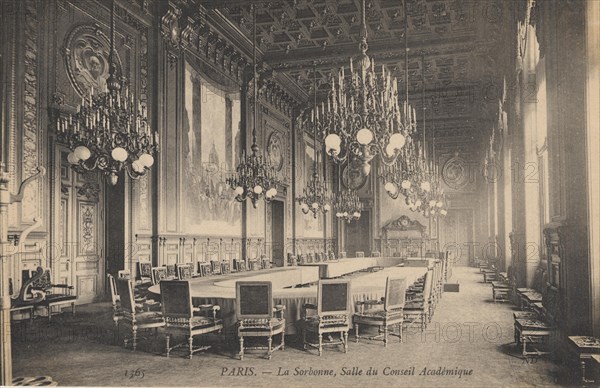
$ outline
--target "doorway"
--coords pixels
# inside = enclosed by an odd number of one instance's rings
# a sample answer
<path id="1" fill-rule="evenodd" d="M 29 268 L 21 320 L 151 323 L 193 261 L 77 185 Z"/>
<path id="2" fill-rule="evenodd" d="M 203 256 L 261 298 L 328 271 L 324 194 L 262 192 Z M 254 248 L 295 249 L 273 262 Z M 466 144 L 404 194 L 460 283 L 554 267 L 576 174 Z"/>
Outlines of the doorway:
<path id="1" fill-rule="evenodd" d="M 272 253 L 272 260 L 275 266 L 282 267 L 285 265 L 284 251 L 285 239 L 285 234 L 284 203 L 281 201 L 273 201 L 271 204 L 271 231 Z"/>
<path id="2" fill-rule="evenodd" d="M 362 210 L 360 219 L 345 224 L 345 248 L 347 257 L 356 257 L 356 252 L 364 252 L 365 256 L 370 255 L 370 241 L 371 219 L 371 214 L 370 210 Z"/>
<path id="3" fill-rule="evenodd" d="M 53 244 L 50 254 L 53 282 L 74 286 L 73 294 L 77 296 L 77 304 L 89 303 L 101 299 L 104 292 L 104 198 L 104 179 L 96 172 L 77 173 L 73 170 L 67 160 L 68 150 L 62 147 L 57 147 L 54 156 L 55 167 L 54 176 L 60 178 L 53 180 L 53 191 L 54 195 L 52 228 Z"/>
<path id="4" fill-rule="evenodd" d="M 450 209 L 446 217 L 441 220 L 439 236 L 440 236 L 440 251 L 448 250 L 453 260 L 453 264 L 457 266 L 467 266 L 473 261 L 475 254 L 473 240 L 474 233 L 473 232 L 473 211 L 469 209 Z"/>

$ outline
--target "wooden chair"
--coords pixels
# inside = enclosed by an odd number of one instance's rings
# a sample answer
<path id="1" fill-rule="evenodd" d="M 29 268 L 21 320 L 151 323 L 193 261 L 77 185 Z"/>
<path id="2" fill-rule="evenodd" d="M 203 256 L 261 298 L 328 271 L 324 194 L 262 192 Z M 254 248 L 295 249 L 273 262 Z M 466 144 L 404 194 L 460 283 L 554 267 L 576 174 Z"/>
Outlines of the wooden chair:
<path id="1" fill-rule="evenodd" d="M 212 275 L 212 267 L 210 263 L 206 262 L 198 262 L 198 272 L 200 276 L 204 277 Z"/>
<path id="2" fill-rule="evenodd" d="M 152 281 L 152 264 L 149 262 L 138 262 L 138 268 L 137 279 L 139 283 L 143 285 L 144 284 L 148 285 L 153 284 Z"/>
<path id="3" fill-rule="evenodd" d="M 251 271 L 255 271 L 260 270 L 261 264 L 260 264 L 258 259 L 256 258 L 252 259 L 250 259 L 248 260 L 249 266 Z"/>
<path id="4" fill-rule="evenodd" d="M 118 330 L 119 321 L 123 316 L 120 304 L 120 300 L 118 292 L 115 278 L 111 274 L 107 274 L 108 285 L 110 290 L 112 306 L 112 314 L 114 323 L 117 330 Z M 130 279 L 123 277 L 119 277 L 119 279 Z"/>
<path id="5" fill-rule="evenodd" d="M 293 253 L 288 253 L 287 256 L 287 262 L 288 266 L 296 266 L 297 264 L 297 256 L 292 254 Z"/>
<path id="6" fill-rule="evenodd" d="M 166 265 L 167 271 L 167 279 L 169 280 L 173 280 L 178 278 L 178 274 L 177 272 L 176 265 Z"/>
<path id="7" fill-rule="evenodd" d="M 221 308 L 217 305 L 208 304 L 195 307 L 193 306 L 189 280 L 165 280 L 160 283 L 162 306 L 162 311 L 165 322 L 166 338 L 166 356 L 169 357 L 171 351 L 176 348 L 188 345 L 188 355 L 191 360 L 194 353 L 200 351 L 210 348 L 210 346 L 201 346 L 193 347 L 193 337 L 214 332 L 219 332 L 224 328 L 221 319 L 217 319 L 217 313 Z M 170 346 L 171 335 L 175 333 L 182 333 L 187 335 L 187 341 L 174 346 Z M 193 314 L 198 313 L 202 315 Z"/>
<path id="8" fill-rule="evenodd" d="M 75 303 L 77 296 L 72 294 L 74 287 L 64 284 L 52 284 L 51 271 L 48 269 L 44 271 L 43 275 L 31 283 L 31 289 L 45 293 L 44 299 L 36 304 L 36 307 L 41 306 L 46 307 L 48 312 L 48 319 L 51 320 L 52 313 L 52 309 L 54 306 L 71 305 L 72 315 L 75 315 Z M 61 290 L 61 292 L 57 292 L 56 290 Z"/>
<path id="9" fill-rule="evenodd" d="M 137 349 L 138 330 L 153 329 L 157 329 L 164 326 L 165 322 L 163 318 L 162 313 L 153 311 L 145 312 L 139 312 L 135 303 L 133 285 L 130 279 L 117 279 L 116 282 L 123 317 L 118 322 L 127 324 L 131 328 L 132 334 L 131 338 L 133 351 Z M 125 337 L 124 342 L 124 346 L 127 347 L 130 339 Z"/>
<path id="10" fill-rule="evenodd" d="M 404 314 L 403 310 L 405 302 L 406 292 L 406 282 L 405 278 L 392 278 L 388 277 L 386 281 L 385 295 L 381 301 L 370 300 L 356 303 L 358 312 L 353 315 L 353 320 L 356 338 L 356 342 L 359 342 L 359 325 L 378 326 L 379 335 L 365 338 L 372 339 L 380 339 L 383 337 L 384 346 L 387 346 L 389 327 L 394 325 L 398 325 L 398 334 L 390 333 L 399 337 L 400 342 L 402 342 L 402 327 L 404 318 Z"/>
<path id="11" fill-rule="evenodd" d="M 234 259 L 233 264 L 233 269 L 238 272 L 242 272 L 247 270 L 246 263 L 244 260 L 238 259 Z"/>
<path id="12" fill-rule="evenodd" d="M 272 264 L 270 259 L 268 257 L 264 256 L 262 256 L 261 259 L 261 269 L 266 269 L 271 268 Z"/>
<path id="13" fill-rule="evenodd" d="M 212 260 L 210 261 L 211 267 L 211 273 L 214 275 L 219 275 L 222 273 L 221 270 L 221 266 L 219 261 L 217 260 Z"/>
<path id="14" fill-rule="evenodd" d="M 231 265 L 229 261 L 222 261 L 220 262 L 221 270 L 221 274 L 227 274 L 231 273 Z"/>
<path id="15" fill-rule="evenodd" d="M 425 329 L 429 320 L 431 310 L 431 294 L 433 282 L 433 270 L 429 269 L 425 276 L 422 288 L 418 286 L 416 288 L 416 292 L 409 290 L 408 294 L 409 298 L 405 303 L 404 310 L 404 319 L 411 325 L 416 322 L 419 322 L 421 327 L 421 332 Z"/>
<path id="16" fill-rule="evenodd" d="M 177 270 L 177 274 L 178 280 L 188 280 L 192 278 L 192 269 L 190 264 L 177 264 L 176 266 Z"/>
<path id="17" fill-rule="evenodd" d="M 308 253 L 306 257 L 306 262 L 309 263 L 313 263 L 314 261 L 314 257 L 312 253 Z"/>
<path id="18" fill-rule="evenodd" d="M 161 267 L 152 267 L 152 284 L 158 284 L 163 280 L 168 280 L 167 269 L 167 267 L 163 266 Z"/>
<path id="19" fill-rule="evenodd" d="M 238 281 L 236 284 L 236 314 L 238 329 L 238 334 L 240 345 L 240 360 L 244 358 L 245 349 L 266 349 L 268 359 L 271 359 L 272 353 L 276 350 L 285 348 L 285 306 L 281 305 L 273 306 L 272 285 L 270 281 Z M 248 347 L 244 345 L 244 337 L 267 337 L 267 347 L 261 346 Z M 281 341 L 277 346 L 273 347 L 273 336 L 281 334 Z"/>
<path id="20" fill-rule="evenodd" d="M 346 353 L 348 348 L 348 334 L 351 324 L 350 313 L 351 315 L 351 291 L 350 282 L 346 280 L 319 280 L 318 287 L 317 305 L 309 304 L 304 304 L 302 312 L 302 319 L 301 323 L 304 349 L 306 350 L 308 346 L 318 349 L 320 357 L 322 354 L 323 346 L 332 346 L 343 345 L 344 353 Z M 340 337 L 338 341 L 332 339 L 330 341 L 323 343 L 323 334 L 339 333 Z M 310 342 L 307 340 L 308 334 L 318 337 L 316 342 Z M 312 315 L 308 315 L 308 311 L 313 311 Z"/>

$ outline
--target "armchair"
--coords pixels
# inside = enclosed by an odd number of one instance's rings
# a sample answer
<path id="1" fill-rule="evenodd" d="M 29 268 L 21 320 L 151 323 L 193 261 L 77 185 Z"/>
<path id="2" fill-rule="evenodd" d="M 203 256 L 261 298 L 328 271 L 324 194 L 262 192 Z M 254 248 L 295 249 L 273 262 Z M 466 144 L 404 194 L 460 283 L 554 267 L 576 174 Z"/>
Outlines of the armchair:
<path id="1" fill-rule="evenodd" d="M 256 271 L 261 269 L 261 264 L 260 264 L 258 259 L 256 258 L 252 259 L 249 259 L 248 261 L 249 267 L 251 271 Z"/>
<path id="2" fill-rule="evenodd" d="M 153 329 L 157 329 L 164 326 L 165 322 L 161 313 L 159 312 L 138 312 L 136 306 L 134 299 L 134 293 L 132 281 L 128 279 L 116 279 L 117 289 L 121 305 L 122 317 L 119 321 L 124 323 L 130 326 L 132 333 L 132 347 L 134 352 L 137 347 L 137 336 L 138 330 Z M 127 347 L 129 342 L 129 338 L 124 338 L 124 346 Z"/>
<path id="3" fill-rule="evenodd" d="M 152 267 L 151 271 L 152 275 L 152 283 L 154 284 L 158 284 L 163 280 L 168 280 L 167 267 L 163 266 L 161 267 Z"/>
<path id="4" fill-rule="evenodd" d="M 244 260 L 240 259 L 234 259 L 233 262 L 233 267 L 234 271 L 238 272 L 242 272 L 247 270 L 246 263 Z"/>
<path id="5" fill-rule="evenodd" d="M 175 264 L 173 265 L 166 265 L 167 271 L 167 279 L 169 280 L 173 280 L 178 278 L 177 270 Z"/>
<path id="6" fill-rule="evenodd" d="M 152 284 L 152 264 L 149 262 L 138 262 L 138 271 L 137 278 L 136 278 L 141 285 L 148 285 Z"/>
<path id="7" fill-rule="evenodd" d="M 194 353 L 200 351 L 210 348 L 210 346 L 203 346 L 193 347 L 193 337 L 214 332 L 220 332 L 223 328 L 222 320 L 217 318 L 217 313 L 221 308 L 217 305 L 210 304 L 193 307 L 190 287 L 190 283 L 186 280 L 164 280 L 160 284 L 162 303 L 162 311 L 165 322 L 166 338 L 166 355 L 168 358 L 172 349 L 188 345 L 189 355 L 190 360 Z M 182 333 L 186 334 L 188 338 L 186 342 L 174 346 L 170 346 L 171 335 L 175 333 Z"/>
<path id="8" fill-rule="evenodd" d="M 178 280 L 188 280 L 192 278 L 192 270 L 191 265 L 187 264 L 178 264 L 176 265 L 177 271 L 177 276 Z"/>
<path id="9" fill-rule="evenodd" d="M 120 304 L 120 297 L 119 297 L 115 278 L 111 274 L 107 274 L 107 278 L 110 291 L 111 295 L 112 309 L 113 320 L 116 327 L 118 331 L 119 320 L 123 317 L 123 315 Z M 124 277 L 119 276 L 120 279 L 124 278 Z"/>
<path id="10" fill-rule="evenodd" d="M 285 329 L 286 323 L 284 315 L 285 309 L 284 305 L 273 306 L 272 285 L 270 281 L 238 281 L 236 284 L 236 314 L 238 329 L 238 334 L 240 345 L 240 360 L 244 358 L 245 349 L 267 349 L 267 356 L 270 360 L 272 353 L 276 350 L 285 348 Z M 261 346 L 248 347 L 244 345 L 245 337 L 267 337 L 267 347 Z M 279 334 L 281 335 L 281 342 L 275 347 L 272 346 L 272 337 Z"/>
<path id="11" fill-rule="evenodd" d="M 199 261 L 198 264 L 198 273 L 201 277 L 210 276 L 212 273 L 212 269 L 211 264 L 207 262 L 203 262 Z"/>
<path id="12" fill-rule="evenodd" d="M 379 339 L 383 336 L 384 347 L 387 347 L 389 327 L 394 325 L 398 325 L 398 335 L 392 332 L 391 334 L 399 337 L 400 342 L 402 342 L 402 327 L 404 318 L 404 314 L 403 310 L 405 302 L 406 282 L 405 278 L 392 278 L 388 277 L 386 281 L 385 297 L 380 301 L 364 301 L 356 303 L 358 312 L 353 315 L 353 319 L 357 344 L 359 341 L 359 325 L 363 325 L 378 326 L 379 335 L 372 337 L 366 337 L 369 339 Z"/>
<path id="13" fill-rule="evenodd" d="M 261 269 L 266 269 L 271 268 L 272 264 L 270 259 L 268 257 L 264 256 L 262 256 L 261 259 Z"/>
<path id="14" fill-rule="evenodd" d="M 52 312 L 52 307 L 70 304 L 73 316 L 75 313 L 75 303 L 77 296 L 72 294 L 74 287 L 66 284 L 52 284 L 51 271 L 48 269 L 44 271 L 43 275 L 32 282 L 32 290 L 40 291 L 45 294 L 44 299 L 36 304 L 36 306 L 43 306 L 47 308 L 48 314 L 48 319 L 51 320 Z M 55 292 L 56 289 L 61 290 L 61 292 Z"/>
<path id="15" fill-rule="evenodd" d="M 323 346 L 334 345 L 342 345 L 346 354 L 348 347 L 348 334 L 351 324 L 350 316 L 351 310 L 351 291 L 350 282 L 346 280 L 321 280 L 318 284 L 318 288 L 317 305 L 307 304 L 303 305 L 302 318 L 302 334 L 304 350 L 309 346 L 318 349 L 320 357 L 322 354 Z M 332 333 L 339 333 L 340 337 L 340 341 L 335 341 L 323 342 L 323 334 L 330 334 Z M 317 337 L 317 342 L 311 342 L 307 341 L 308 334 Z M 308 311 L 313 311 L 313 315 L 308 315 Z"/>
<path id="16" fill-rule="evenodd" d="M 218 275 L 222 274 L 220 261 L 216 260 L 212 260 L 210 261 L 211 267 L 211 273 L 214 275 Z"/>

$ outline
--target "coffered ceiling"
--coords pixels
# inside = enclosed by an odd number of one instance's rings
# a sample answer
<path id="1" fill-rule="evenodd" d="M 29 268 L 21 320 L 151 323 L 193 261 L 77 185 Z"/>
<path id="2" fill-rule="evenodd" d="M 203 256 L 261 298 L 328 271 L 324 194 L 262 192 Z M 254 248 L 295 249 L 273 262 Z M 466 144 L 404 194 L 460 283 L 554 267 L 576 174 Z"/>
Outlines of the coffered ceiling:
<path id="1" fill-rule="evenodd" d="M 502 83 L 502 59 L 511 49 L 505 31 L 510 31 L 509 2 L 496 0 L 406 0 L 409 94 L 410 102 L 414 104 L 422 121 L 422 101 L 427 109 L 425 113 L 429 128 L 435 128 L 437 142 L 443 147 L 468 149 L 479 141 L 481 132 L 487 131 L 494 121 Z M 361 0 L 291 0 L 269 1 L 241 0 L 194 0 L 206 9 L 228 20 L 248 38 L 252 40 L 253 22 L 252 6 L 256 6 L 256 22 L 258 46 L 264 62 L 276 72 L 284 72 L 310 95 L 315 67 L 321 96 L 329 89 L 329 76 L 341 66 L 348 66 L 349 58 L 357 54 L 361 17 Z M 403 0 L 366 0 L 366 19 L 368 34 L 369 54 L 377 64 L 385 64 L 405 87 L 405 22 Z"/>

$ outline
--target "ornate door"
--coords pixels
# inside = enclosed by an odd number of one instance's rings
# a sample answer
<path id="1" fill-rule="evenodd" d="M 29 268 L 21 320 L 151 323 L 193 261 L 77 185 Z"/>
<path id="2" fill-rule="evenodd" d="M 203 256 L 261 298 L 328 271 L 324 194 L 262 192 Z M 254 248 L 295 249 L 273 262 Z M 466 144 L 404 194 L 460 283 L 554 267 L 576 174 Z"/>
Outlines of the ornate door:
<path id="1" fill-rule="evenodd" d="M 68 150 L 60 149 L 57 153 L 57 175 L 61 178 L 54 182 L 60 182 L 60 193 L 57 197 L 59 203 L 55 203 L 55 226 L 56 237 L 53 252 L 53 267 L 55 282 L 65 283 L 74 286 L 74 293 L 78 296 L 77 303 L 89 303 L 101 297 L 104 289 L 104 261 L 103 252 L 104 248 L 103 223 L 104 214 L 103 203 L 103 182 L 98 173 L 91 173 L 79 174 L 71 169 L 67 160 Z"/>

